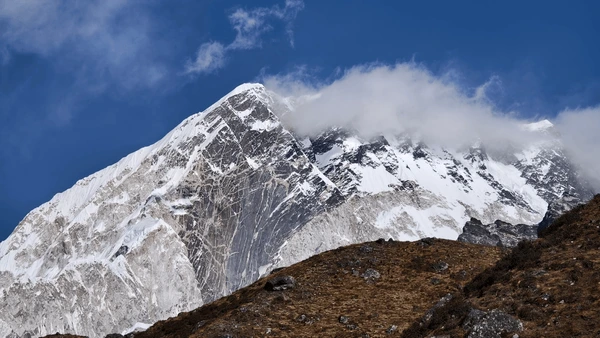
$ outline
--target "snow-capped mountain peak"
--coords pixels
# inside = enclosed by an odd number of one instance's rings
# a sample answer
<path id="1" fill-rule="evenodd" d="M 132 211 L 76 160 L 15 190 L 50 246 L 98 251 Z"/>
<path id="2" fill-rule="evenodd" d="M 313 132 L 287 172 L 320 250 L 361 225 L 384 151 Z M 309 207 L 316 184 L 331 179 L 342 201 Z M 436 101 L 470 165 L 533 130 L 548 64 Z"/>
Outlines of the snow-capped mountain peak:
<path id="1" fill-rule="evenodd" d="M 300 137 L 279 118 L 293 112 L 294 100 L 281 98 L 258 84 L 243 84 L 204 111 L 190 116 L 158 142 L 128 155 L 115 164 L 85 178 L 28 214 L 8 239 L 0 244 L 0 338 L 12 333 L 38 336 L 61 331 L 98 337 L 172 316 L 224 295 L 250 283 L 276 266 L 286 265 L 340 245 L 386 237 L 408 240 L 431 236 L 456 239 L 466 221 L 473 217 L 489 223 L 497 219 L 517 223 L 538 223 L 543 217 L 548 203 L 570 190 L 586 198 L 590 191 L 580 181 L 561 150 L 556 143 L 539 145 L 512 156 L 513 162 L 495 158 L 478 145 L 464 151 L 427 145 L 398 134 L 366 139 L 340 128 L 333 128 L 313 137 Z"/>

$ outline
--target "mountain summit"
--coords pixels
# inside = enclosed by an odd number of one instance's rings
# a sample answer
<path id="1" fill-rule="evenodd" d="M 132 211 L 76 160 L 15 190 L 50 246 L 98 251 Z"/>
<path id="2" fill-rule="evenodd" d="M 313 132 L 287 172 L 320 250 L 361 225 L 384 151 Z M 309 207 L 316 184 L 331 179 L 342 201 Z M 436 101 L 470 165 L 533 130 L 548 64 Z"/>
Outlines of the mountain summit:
<path id="1" fill-rule="evenodd" d="M 29 213 L 6 241 L 0 243 L 0 337 L 72 332 L 97 337 L 113 332 L 124 332 L 187 311 L 246 286 L 278 266 L 284 266 L 338 246 L 385 237 L 409 241 L 425 237 L 458 238 L 464 223 L 474 217 L 488 224 L 498 219 L 512 223 L 540 223 L 549 203 L 568 193 L 587 200 L 592 194 L 568 160 L 558 141 L 534 144 L 521 151 L 497 158 L 475 145 L 467 149 L 449 149 L 419 142 L 401 135 L 366 139 L 340 128 L 332 128 L 310 137 L 297 135 L 278 118 L 293 112 L 293 100 L 282 98 L 259 84 L 243 84 L 201 113 L 189 117 L 157 143 L 134 152 L 117 163 L 77 182 L 74 186 Z"/>

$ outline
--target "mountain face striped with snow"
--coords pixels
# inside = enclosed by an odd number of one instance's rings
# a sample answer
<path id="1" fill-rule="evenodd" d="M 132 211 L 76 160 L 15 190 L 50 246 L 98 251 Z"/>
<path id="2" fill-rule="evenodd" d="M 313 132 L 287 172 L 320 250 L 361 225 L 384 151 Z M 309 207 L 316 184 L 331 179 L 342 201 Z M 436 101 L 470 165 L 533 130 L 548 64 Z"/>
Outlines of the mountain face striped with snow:
<path id="1" fill-rule="evenodd" d="M 431 147 L 398 135 L 366 140 L 340 128 L 332 128 L 315 137 L 298 137 L 277 118 L 293 111 L 290 101 L 268 91 L 260 84 L 244 84 L 203 112 L 189 117 L 157 143 L 131 154 L 115 164 L 77 182 L 72 188 L 55 196 L 52 200 L 29 213 L 9 238 L 0 244 L 0 336 L 39 336 L 55 332 L 84 334 L 96 338 L 112 332 L 125 332 L 192 309 L 245 286 L 276 267 L 290 264 L 341 245 L 387 237 L 408 241 L 424 237 L 458 238 L 464 223 L 473 217 L 487 223 L 498 219 L 515 223 L 539 223 L 549 203 L 567 192 L 586 199 L 593 193 L 582 183 L 557 142 L 534 145 L 504 160 L 491 158 L 481 146 L 460 150 Z M 545 133 L 552 125 L 529 125 Z"/>

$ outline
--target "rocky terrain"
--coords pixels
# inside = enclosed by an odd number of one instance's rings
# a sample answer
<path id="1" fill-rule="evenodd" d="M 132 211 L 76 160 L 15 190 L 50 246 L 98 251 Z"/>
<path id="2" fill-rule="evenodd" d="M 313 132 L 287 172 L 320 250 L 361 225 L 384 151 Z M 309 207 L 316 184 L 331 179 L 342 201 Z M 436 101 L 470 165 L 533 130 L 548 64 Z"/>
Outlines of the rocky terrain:
<path id="1" fill-rule="evenodd" d="M 228 296 L 198 309 L 155 324 L 145 332 L 133 335 L 135 337 L 301 337 L 354 337 L 398 335 L 440 298 L 449 293 L 457 292 L 472 278 L 494 264 L 501 256 L 500 248 L 475 245 L 446 240 L 428 238 L 414 242 L 402 242 L 382 240 L 349 246 L 326 252 L 284 269 L 275 272 L 251 285 Z M 293 277 L 294 283 L 287 289 L 273 291 L 266 284 L 287 276 Z M 482 257 L 474 262 L 473 256 Z"/>
<path id="2" fill-rule="evenodd" d="M 472 144 L 456 150 L 403 135 L 390 135 L 368 138 L 334 126 L 315 135 L 299 135 L 280 118 L 294 111 L 293 99 L 282 97 L 258 84 L 243 84 L 202 112 L 189 117 L 157 143 L 134 152 L 113 165 L 88 176 L 28 214 L 5 242 L 0 243 L 0 337 L 35 337 L 60 332 L 102 337 L 111 332 L 125 333 L 193 309 L 247 286 L 277 267 L 288 266 L 322 252 L 342 246 L 385 238 L 408 241 L 431 237 L 455 240 L 463 231 L 463 225 L 473 217 L 488 225 L 498 220 L 513 224 L 538 224 L 550 205 L 559 208 L 566 193 L 586 201 L 592 192 L 575 170 L 548 120 L 525 126 L 537 141 L 501 154 L 487 152 L 483 144 Z M 384 269 L 361 261 L 359 276 L 368 268 Z M 489 236 L 510 235 L 510 231 L 493 231 Z M 519 234 L 505 240 L 506 244 L 515 245 Z M 458 263 L 447 261 L 453 274 Z M 407 244 L 389 244 L 401 251 Z M 398 271 L 408 278 L 409 270 Z M 380 271 L 382 281 L 389 277 Z M 416 257 L 397 258 L 409 261 Z"/>
<path id="3" fill-rule="evenodd" d="M 600 337 L 600 219 L 600 194 L 588 204 L 578 207 L 561 217 L 541 233 L 541 239 L 522 242 L 512 250 L 430 238 L 412 242 L 403 242 L 380 240 L 341 248 L 323 253 L 289 267 L 276 271 L 245 288 L 197 309 L 157 323 L 145 331 L 129 335 L 136 338 L 163 337 L 381 337 L 395 336 L 409 338 L 418 337 Z"/>

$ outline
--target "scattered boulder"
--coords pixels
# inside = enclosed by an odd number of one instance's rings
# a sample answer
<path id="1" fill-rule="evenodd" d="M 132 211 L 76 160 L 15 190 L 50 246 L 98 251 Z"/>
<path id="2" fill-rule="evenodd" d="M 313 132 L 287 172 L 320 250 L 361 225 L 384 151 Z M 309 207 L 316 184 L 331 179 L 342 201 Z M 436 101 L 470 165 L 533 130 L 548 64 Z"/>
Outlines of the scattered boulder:
<path id="1" fill-rule="evenodd" d="M 446 271 L 449 267 L 448 263 L 447 263 L 443 261 L 439 261 L 435 263 L 434 263 L 432 267 L 435 272 L 440 273 Z"/>
<path id="2" fill-rule="evenodd" d="M 373 249 L 371 246 L 367 245 L 362 245 L 359 249 L 360 252 L 365 253 L 370 253 L 374 250 Z"/>
<path id="3" fill-rule="evenodd" d="M 420 239 L 418 243 L 422 246 L 425 247 L 433 245 L 435 241 L 435 238 L 427 237 L 428 238 L 424 238 Z"/>
<path id="4" fill-rule="evenodd" d="M 397 331 L 398 327 L 396 325 L 392 325 L 386 330 L 386 334 L 390 335 L 391 334 L 392 334 Z"/>
<path id="5" fill-rule="evenodd" d="M 311 325 L 320 320 L 321 319 L 317 316 L 308 316 L 304 314 L 300 315 L 296 318 L 296 321 L 302 323 L 306 325 Z"/>
<path id="6" fill-rule="evenodd" d="M 469 315 L 474 314 L 471 318 L 472 327 L 467 337 L 470 338 L 501 338 L 502 334 L 523 331 L 523 324 L 517 319 L 497 309 L 489 312 L 483 315 L 479 312 L 470 312 Z"/>
<path id="7" fill-rule="evenodd" d="M 354 324 L 350 324 L 346 325 L 346 328 L 349 330 L 354 330 L 358 329 L 358 325 Z"/>
<path id="8" fill-rule="evenodd" d="M 343 324 L 347 324 L 349 322 L 349 318 L 346 316 L 340 316 L 338 320 L 339 322 L 339 323 Z"/>
<path id="9" fill-rule="evenodd" d="M 467 315 L 464 321 L 462 326 L 464 330 L 468 332 L 472 329 L 474 325 L 480 322 L 486 314 L 485 312 L 474 308 L 472 308 Z"/>
<path id="10" fill-rule="evenodd" d="M 280 291 L 294 288 L 296 284 L 296 281 L 294 277 L 290 276 L 277 276 L 267 281 L 264 288 L 268 291 Z"/>
<path id="11" fill-rule="evenodd" d="M 369 268 L 365 270 L 365 272 L 360 276 L 362 277 L 366 280 L 371 280 L 378 279 L 382 276 L 381 275 L 377 270 L 370 268 Z"/>

